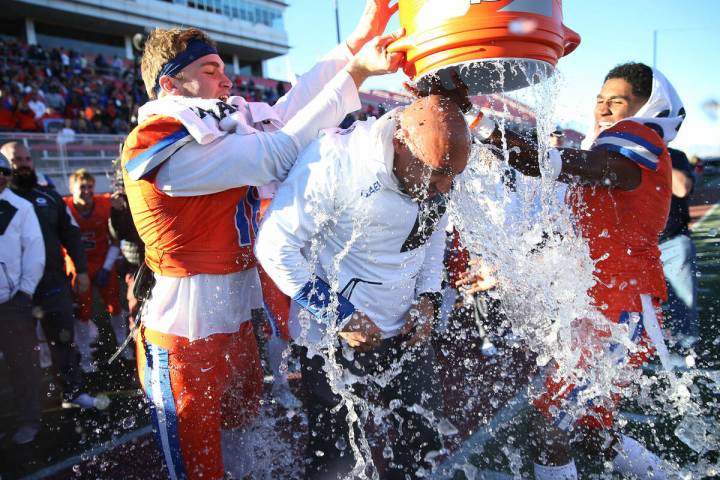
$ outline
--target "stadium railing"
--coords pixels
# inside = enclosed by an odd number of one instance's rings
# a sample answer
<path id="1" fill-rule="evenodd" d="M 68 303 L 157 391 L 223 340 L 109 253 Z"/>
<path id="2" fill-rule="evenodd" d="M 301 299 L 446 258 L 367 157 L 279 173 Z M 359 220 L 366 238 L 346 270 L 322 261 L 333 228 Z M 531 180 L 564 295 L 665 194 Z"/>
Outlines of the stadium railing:
<path id="1" fill-rule="evenodd" d="M 68 193 L 68 175 L 79 168 L 87 168 L 97 179 L 96 192 L 110 192 L 112 187 L 111 180 L 113 173 L 113 160 L 118 156 L 120 144 L 125 140 L 125 135 L 77 134 L 69 135 L 57 134 L 10 132 L 0 132 L 0 145 L 12 141 L 19 141 L 30 150 L 33 158 L 35 170 L 49 177 L 59 192 L 64 195 Z"/>

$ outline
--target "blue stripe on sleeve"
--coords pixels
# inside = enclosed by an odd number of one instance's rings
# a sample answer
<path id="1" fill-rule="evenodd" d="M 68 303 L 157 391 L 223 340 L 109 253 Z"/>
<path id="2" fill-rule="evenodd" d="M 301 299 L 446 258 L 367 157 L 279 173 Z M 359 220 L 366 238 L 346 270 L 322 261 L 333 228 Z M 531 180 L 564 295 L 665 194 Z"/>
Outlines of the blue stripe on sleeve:
<path id="1" fill-rule="evenodd" d="M 177 131 L 165 137 L 161 140 L 138 155 L 128 160 L 126 164 L 125 168 L 128 173 L 139 168 L 143 168 L 147 170 L 142 173 L 141 177 L 153 170 L 142 166 L 148 163 L 150 163 L 153 157 L 180 140 L 181 140 L 190 135 L 188 131 L 185 127 L 180 127 Z"/>
<path id="2" fill-rule="evenodd" d="M 644 166 L 653 171 L 657 171 L 657 161 L 653 161 L 627 148 L 623 147 L 613 144 L 602 144 L 600 145 L 596 145 L 592 150 L 602 149 L 614 151 Z"/>
<path id="3" fill-rule="evenodd" d="M 337 296 L 339 304 L 335 312 L 338 321 L 342 321 L 350 316 L 354 313 L 355 309 L 354 305 L 347 299 L 339 294 L 330 291 L 330 286 L 324 281 L 316 276 L 304 285 L 298 293 L 293 296 L 293 300 L 312 314 L 317 318 L 323 320 L 335 320 L 328 310 L 333 297 Z"/>
<path id="4" fill-rule="evenodd" d="M 656 155 L 661 155 L 663 149 L 655 144 L 644 138 L 643 137 L 626 132 L 610 131 L 606 130 L 601 133 L 597 138 L 603 138 L 614 137 L 619 138 L 633 142 L 645 148 L 649 151 Z"/>

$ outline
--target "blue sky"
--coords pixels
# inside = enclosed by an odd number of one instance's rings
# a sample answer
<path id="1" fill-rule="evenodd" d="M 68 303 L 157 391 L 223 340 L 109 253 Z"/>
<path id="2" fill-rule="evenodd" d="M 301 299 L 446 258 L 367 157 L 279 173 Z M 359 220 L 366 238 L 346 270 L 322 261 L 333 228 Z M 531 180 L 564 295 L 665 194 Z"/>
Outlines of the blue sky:
<path id="1" fill-rule="evenodd" d="M 558 67 L 562 75 L 562 86 L 557 103 L 557 120 L 559 124 L 570 125 L 584 131 L 590 124 L 594 99 L 608 70 L 618 63 L 637 61 L 653 65 L 653 31 L 658 30 L 657 66 L 675 86 L 687 109 L 688 117 L 673 145 L 690 153 L 720 155 L 720 120 L 712 120 L 702 108 L 702 103 L 710 99 L 720 99 L 720 0 L 563 0 L 564 23 L 582 35 L 582 42 L 576 51 L 560 61 Z M 309 69 L 316 60 L 336 44 L 335 20 L 332 0 L 293 0 L 285 12 L 285 23 L 291 47 L 290 55 L 269 61 L 267 73 L 270 77 L 285 79 L 290 70 L 300 74 Z M 351 32 L 364 7 L 365 0 L 339 0 L 341 35 L 346 36 Z M 369 80 L 364 87 L 399 90 L 405 75 L 398 74 Z M 396 28 L 399 23 L 395 17 L 388 28 Z"/>

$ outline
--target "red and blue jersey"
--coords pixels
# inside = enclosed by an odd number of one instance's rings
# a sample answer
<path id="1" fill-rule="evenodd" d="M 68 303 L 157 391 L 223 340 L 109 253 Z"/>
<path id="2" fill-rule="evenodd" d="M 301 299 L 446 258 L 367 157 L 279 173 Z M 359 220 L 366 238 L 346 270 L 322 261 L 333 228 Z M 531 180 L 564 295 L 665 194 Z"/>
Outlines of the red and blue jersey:
<path id="1" fill-rule="evenodd" d="M 617 188 L 583 187 L 570 191 L 570 201 L 584 238 L 588 241 L 592 258 L 596 263 L 597 283 L 590 292 L 597 306 L 607 313 L 625 311 L 642 311 L 639 294 L 648 294 L 657 299 L 666 299 L 666 286 L 658 246 L 658 237 L 665 225 L 668 215 L 672 191 L 671 176 L 671 160 L 664 142 L 652 129 L 634 121 L 621 121 L 599 134 L 591 149 L 614 151 L 635 162 L 641 168 L 641 181 L 639 186 L 628 192 Z"/>
<path id="2" fill-rule="evenodd" d="M 245 270 L 255 266 L 256 261 L 252 250 L 258 226 L 260 199 L 256 187 L 243 186 L 205 195 L 187 196 L 171 196 L 160 190 L 154 182 L 158 166 L 183 144 L 189 142 L 187 132 L 179 121 L 170 117 L 154 116 L 134 129 L 127 138 L 123 152 L 123 159 L 125 187 L 132 215 L 139 234 L 146 247 L 146 263 L 154 272 L 171 277 L 183 277 L 202 273 L 209 274 L 225 274 Z M 144 172 L 135 180 L 128 174 L 138 167 Z"/>

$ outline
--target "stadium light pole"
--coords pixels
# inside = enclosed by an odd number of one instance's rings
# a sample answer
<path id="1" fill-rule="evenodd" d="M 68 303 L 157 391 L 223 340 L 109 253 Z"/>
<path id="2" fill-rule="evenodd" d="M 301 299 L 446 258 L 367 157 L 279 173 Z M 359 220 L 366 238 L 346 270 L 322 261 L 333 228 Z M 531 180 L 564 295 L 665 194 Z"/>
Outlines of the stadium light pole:
<path id="1" fill-rule="evenodd" d="M 340 35 L 339 11 L 338 4 L 338 0 L 333 0 L 334 9 L 335 15 L 336 29 L 337 45 L 338 43 L 339 45 L 341 36 Z"/>

